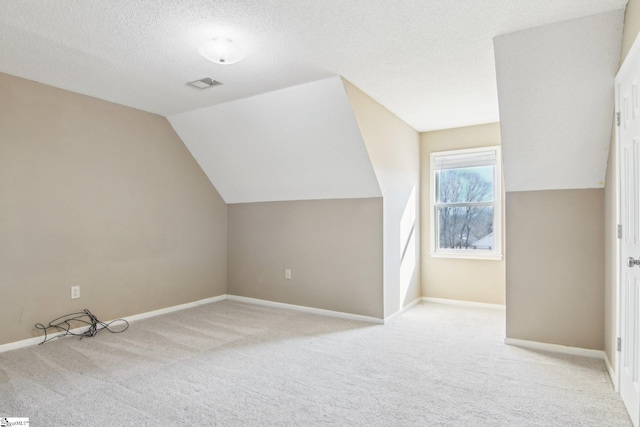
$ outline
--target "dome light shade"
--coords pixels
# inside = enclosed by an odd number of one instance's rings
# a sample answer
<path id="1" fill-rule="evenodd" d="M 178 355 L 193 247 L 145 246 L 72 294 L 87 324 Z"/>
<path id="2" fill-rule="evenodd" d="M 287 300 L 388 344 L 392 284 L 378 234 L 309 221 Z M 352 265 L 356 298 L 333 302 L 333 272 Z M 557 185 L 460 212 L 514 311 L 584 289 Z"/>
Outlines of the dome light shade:
<path id="1" fill-rule="evenodd" d="M 217 64 L 228 65 L 236 63 L 242 60 L 245 56 L 244 52 L 232 43 L 231 40 L 224 38 L 215 38 L 199 47 L 199 53 L 208 60 Z"/>

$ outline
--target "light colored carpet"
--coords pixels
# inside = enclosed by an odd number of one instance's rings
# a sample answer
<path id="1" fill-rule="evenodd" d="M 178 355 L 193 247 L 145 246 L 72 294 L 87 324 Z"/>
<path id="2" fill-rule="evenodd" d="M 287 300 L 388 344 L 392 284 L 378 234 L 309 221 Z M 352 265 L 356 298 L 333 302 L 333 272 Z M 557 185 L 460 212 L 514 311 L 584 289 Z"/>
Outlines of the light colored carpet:
<path id="1" fill-rule="evenodd" d="M 0 354 L 0 416 L 29 417 L 32 426 L 183 426 L 303 426 L 326 425 L 365 426 L 631 426 L 619 396 L 614 391 L 601 360 L 531 351 L 504 345 L 504 312 L 496 309 L 459 307 L 423 302 L 387 325 L 374 325 L 236 302 L 224 301 L 137 322 L 121 335 L 104 332 L 91 339 L 63 338 L 43 345 Z"/>

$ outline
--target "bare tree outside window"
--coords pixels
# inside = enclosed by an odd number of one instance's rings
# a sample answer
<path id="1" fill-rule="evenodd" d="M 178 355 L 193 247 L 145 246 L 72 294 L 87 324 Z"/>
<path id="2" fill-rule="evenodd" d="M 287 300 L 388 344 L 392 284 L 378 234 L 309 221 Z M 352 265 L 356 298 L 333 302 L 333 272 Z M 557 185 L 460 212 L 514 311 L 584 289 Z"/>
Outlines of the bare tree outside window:
<path id="1" fill-rule="evenodd" d="M 431 216 L 431 257 L 464 258 L 495 260 L 502 259 L 502 220 L 501 151 L 499 146 L 483 147 L 432 152 L 430 156 Z"/>
<path id="2" fill-rule="evenodd" d="M 437 193 L 436 208 L 438 219 L 438 246 L 442 249 L 493 250 L 493 192 L 494 166 L 483 166 L 475 167 L 439 170 L 436 175 L 436 188 Z"/>

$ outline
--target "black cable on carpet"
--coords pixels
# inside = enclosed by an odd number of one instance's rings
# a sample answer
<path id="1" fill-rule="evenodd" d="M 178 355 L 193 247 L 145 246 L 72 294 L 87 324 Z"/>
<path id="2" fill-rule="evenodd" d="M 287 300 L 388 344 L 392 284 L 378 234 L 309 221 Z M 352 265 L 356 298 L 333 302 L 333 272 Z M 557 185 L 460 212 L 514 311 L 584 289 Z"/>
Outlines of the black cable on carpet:
<path id="1" fill-rule="evenodd" d="M 57 338 L 61 338 L 70 335 L 82 338 L 95 336 L 101 331 L 105 329 L 112 333 L 119 333 L 125 331 L 129 326 L 128 320 L 122 319 L 117 319 L 110 322 L 102 322 L 86 308 L 81 312 L 68 314 L 57 318 L 49 322 L 48 326 L 38 323 L 34 324 L 36 328 L 44 331 L 44 339 L 39 345 Z M 81 333 L 76 333 L 71 331 L 72 327 L 70 322 L 78 322 L 90 326 L 87 330 Z M 110 326 L 116 322 L 123 322 L 123 329 L 115 330 Z M 47 330 L 54 329 L 61 333 L 52 337 L 48 337 Z"/>

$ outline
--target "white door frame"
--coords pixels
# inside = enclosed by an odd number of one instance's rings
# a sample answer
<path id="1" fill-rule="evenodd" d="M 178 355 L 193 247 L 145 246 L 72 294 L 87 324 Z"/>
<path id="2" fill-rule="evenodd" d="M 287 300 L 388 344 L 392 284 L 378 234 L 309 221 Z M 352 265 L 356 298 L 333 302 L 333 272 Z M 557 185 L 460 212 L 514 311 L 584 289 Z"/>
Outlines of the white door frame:
<path id="1" fill-rule="evenodd" d="M 615 283 L 616 313 L 615 324 L 615 333 L 616 341 L 621 336 L 621 311 L 622 267 L 621 262 L 622 240 L 616 234 L 615 257 L 616 268 Z M 615 179 L 615 218 L 617 226 L 621 224 L 621 178 L 622 168 L 620 150 L 621 147 L 619 122 L 614 124 L 615 132 L 614 144 L 615 142 L 615 164 L 616 168 Z M 616 75 L 614 83 L 615 93 L 615 108 L 617 116 L 620 112 L 619 80 L 631 65 L 634 57 L 640 55 L 640 33 L 636 38 L 624 61 L 621 65 Z M 616 347 L 615 356 L 615 370 L 613 373 L 608 365 L 609 372 L 616 392 L 620 393 L 620 380 L 622 369 L 620 369 L 621 358 L 621 354 Z"/>
<path id="2" fill-rule="evenodd" d="M 619 115 L 619 94 L 618 79 L 619 71 L 615 78 L 614 91 L 615 89 L 615 98 L 614 129 L 615 135 L 614 139 L 615 149 L 615 163 L 616 171 L 614 179 L 615 183 L 615 252 L 614 260 L 615 264 L 615 283 L 611 285 L 615 287 L 615 305 L 616 309 L 615 318 L 615 338 L 614 351 L 615 369 L 612 373 L 610 363 L 607 360 L 607 367 L 616 392 L 619 393 L 620 375 L 620 351 L 617 350 L 617 341 L 620 336 L 621 308 L 621 282 L 622 278 L 621 265 L 621 248 L 622 240 L 618 232 L 621 222 L 621 169 L 620 142 L 620 134 L 617 122 Z"/>
<path id="3" fill-rule="evenodd" d="M 621 224 L 621 196 L 620 192 L 621 182 L 621 175 L 620 136 L 619 127 L 614 122 L 615 134 L 615 163 L 616 167 L 615 182 L 615 219 L 617 225 Z M 621 307 L 621 280 L 622 276 L 620 259 L 621 255 L 621 239 L 616 237 L 616 251 L 615 255 L 616 271 L 615 285 L 616 303 L 615 335 L 616 339 L 620 337 Z M 640 48 L 640 33 L 636 38 L 632 46 L 619 69 L 615 78 L 615 110 L 618 115 L 620 111 L 619 101 L 619 91 L 618 82 L 620 77 L 631 64 L 631 58 L 639 54 Z M 615 372 L 612 376 L 612 380 L 616 392 L 619 392 L 620 374 L 620 351 L 615 351 Z"/>

